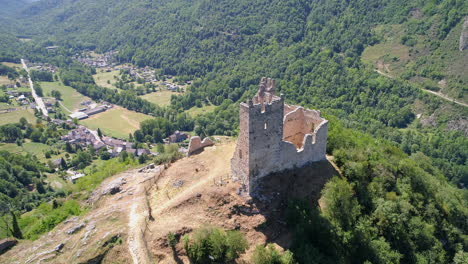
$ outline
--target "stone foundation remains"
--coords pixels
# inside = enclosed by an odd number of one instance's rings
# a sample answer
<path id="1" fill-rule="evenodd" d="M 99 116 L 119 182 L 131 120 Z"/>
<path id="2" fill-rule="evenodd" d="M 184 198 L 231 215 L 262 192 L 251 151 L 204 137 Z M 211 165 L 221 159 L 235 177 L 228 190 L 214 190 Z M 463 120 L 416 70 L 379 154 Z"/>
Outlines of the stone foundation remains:
<path id="1" fill-rule="evenodd" d="M 210 139 L 207 137 L 203 139 L 203 142 L 199 136 L 194 136 L 190 138 L 190 140 L 187 155 L 188 156 L 189 156 L 198 152 L 205 148 L 205 147 L 214 145 L 214 142 Z"/>
<path id="2" fill-rule="evenodd" d="M 275 95 L 275 81 L 269 78 L 262 78 L 258 92 L 251 101 L 240 104 L 240 130 L 235 152 L 231 162 L 231 175 L 233 179 L 242 181 L 244 189 L 252 195 L 259 179 L 272 173 L 289 169 L 303 167 L 309 163 L 326 159 L 326 144 L 328 133 L 328 121 L 322 118 L 319 111 L 306 109 L 302 107 L 285 104 L 283 96 L 279 97 Z"/>

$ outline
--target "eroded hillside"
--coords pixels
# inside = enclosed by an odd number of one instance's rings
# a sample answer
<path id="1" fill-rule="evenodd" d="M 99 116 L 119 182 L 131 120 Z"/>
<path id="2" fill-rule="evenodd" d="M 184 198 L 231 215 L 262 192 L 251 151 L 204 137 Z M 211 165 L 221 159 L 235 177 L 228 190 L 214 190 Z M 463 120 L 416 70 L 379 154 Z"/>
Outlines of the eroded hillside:
<path id="1" fill-rule="evenodd" d="M 19 245 L 0 257 L 0 263 L 101 263 L 153 263 L 157 261 L 161 263 L 190 263 L 180 241 L 173 252 L 166 238 L 169 232 L 173 232 L 178 240 L 183 236 L 202 226 L 211 225 L 230 230 L 237 229 L 246 235 L 250 248 L 240 259 L 249 260 L 255 245 L 273 242 L 284 249 L 291 246 L 290 234 L 286 226 L 285 211 L 288 199 L 297 198 L 307 198 L 317 205 L 322 187 L 331 176 L 339 174 L 331 162 L 327 161 L 317 163 L 296 172 L 273 175 L 266 180 L 258 200 L 238 194 L 239 184 L 229 179 L 230 160 L 235 149 L 235 141 L 231 138 L 222 138 L 220 144 L 207 148 L 201 154 L 182 159 L 174 163 L 167 168 L 163 166 L 143 171 L 131 170 L 109 178 L 85 200 L 90 207 L 89 212 L 82 216 L 70 218 L 50 232 L 35 241 L 22 241 Z"/>

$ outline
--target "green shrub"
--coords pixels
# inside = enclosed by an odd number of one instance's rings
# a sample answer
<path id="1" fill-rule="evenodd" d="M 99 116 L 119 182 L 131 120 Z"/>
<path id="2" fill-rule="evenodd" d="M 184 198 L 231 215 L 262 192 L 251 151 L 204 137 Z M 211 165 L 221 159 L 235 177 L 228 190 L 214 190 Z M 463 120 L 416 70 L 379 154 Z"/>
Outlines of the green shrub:
<path id="1" fill-rule="evenodd" d="M 198 263 L 202 264 L 211 263 L 232 263 L 241 254 L 246 250 L 248 246 L 247 242 L 242 233 L 238 231 L 225 231 L 219 228 L 211 227 L 205 227 L 195 231 L 190 239 L 189 235 L 184 236 L 184 245 L 187 255 L 192 262 L 196 264 Z"/>
<path id="2" fill-rule="evenodd" d="M 90 191 L 100 184 L 106 178 L 121 172 L 129 169 L 138 165 L 138 161 L 130 158 L 126 158 L 123 162 L 118 159 L 107 160 L 103 165 L 98 167 L 96 171 L 77 180 L 75 187 L 76 187 L 77 191 L 84 191 L 82 190 Z"/>
<path id="3" fill-rule="evenodd" d="M 169 232 L 167 236 L 168 242 L 169 242 L 169 246 L 173 249 L 174 249 L 177 243 L 177 240 L 174 233 L 173 232 Z"/>
<path id="4" fill-rule="evenodd" d="M 65 202 L 64 201 L 63 205 L 58 207 L 54 209 L 52 204 L 46 203 L 41 204 L 39 207 L 27 214 L 22 216 L 19 220 L 19 224 L 22 231 L 23 229 L 24 238 L 33 240 L 37 239 L 40 235 L 49 231 L 53 229 L 57 225 L 72 215 L 80 215 L 83 211 L 80 206 L 78 202 L 74 200 L 69 200 Z"/>
<path id="5" fill-rule="evenodd" d="M 255 250 L 252 257 L 252 261 L 250 261 L 254 264 L 291 264 L 295 263 L 294 260 L 293 255 L 290 251 L 286 251 L 282 254 L 277 250 L 276 249 L 273 244 L 269 244 L 266 246 L 258 245 Z"/>
<path id="6" fill-rule="evenodd" d="M 164 151 L 159 151 L 161 150 L 159 146 L 158 147 L 158 153 L 159 153 L 154 159 L 154 163 L 158 165 L 166 163 L 170 163 L 173 162 L 182 157 L 182 152 L 181 154 L 178 150 L 179 148 L 177 144 L 169 144 L 171 145 L 166 145 L 163 147 Z"/>

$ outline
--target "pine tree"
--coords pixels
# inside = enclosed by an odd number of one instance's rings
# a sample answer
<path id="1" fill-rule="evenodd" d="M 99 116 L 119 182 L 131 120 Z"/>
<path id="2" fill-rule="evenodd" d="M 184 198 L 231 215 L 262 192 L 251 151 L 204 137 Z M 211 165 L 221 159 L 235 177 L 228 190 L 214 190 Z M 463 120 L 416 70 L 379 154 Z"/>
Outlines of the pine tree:
<path id="1" fill-rule="evenodd" d="M 65 160 L 62 158 L 61 157 L 60 165 L 61 169 L 66 169 L 67 168 L 67 164 Z"/>
<path id="2" fill-rule="evenodd" d="M 15 238 L 22 239 L 23 237 L 23 235 L 19 226 L 15 213 L 12 211 L 10 211 L 10 213 L 12 217 L 12 234 Z"/>
<path id="3" fill-rule="evenodd" d="M 99 138 L 102 138 L 102 132 L 99 127 L 97 131 Z"/>
<path id="4" fill-rule="evenodd" d="M 73 151 L 74 153 L 73 148 L 69 142 L 67 142 L 65 148 L 66 152 L 71 153 L 73 153 Z"/>

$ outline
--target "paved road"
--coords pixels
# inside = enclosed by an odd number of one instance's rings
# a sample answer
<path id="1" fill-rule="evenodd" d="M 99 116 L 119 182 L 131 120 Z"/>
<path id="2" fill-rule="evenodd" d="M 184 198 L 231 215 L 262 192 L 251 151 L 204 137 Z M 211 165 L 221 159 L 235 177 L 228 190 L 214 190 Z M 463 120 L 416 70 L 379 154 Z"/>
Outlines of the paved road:
<path id="1" fill-rule="evenodd" d="M 46 107 L 41 97 L 38 96 L 34 88 L 33 83 L 31 79 L 29 70 L 24 60 L 25 59 L 21 59 L 21 62 L 24 68 L 28 74 L 28 80 L 32 91 L 32 95 L 35 101 L 38 108 L 42 110 L 42 114 L 47 117 L 48 117 L 48 112 Z"/>

